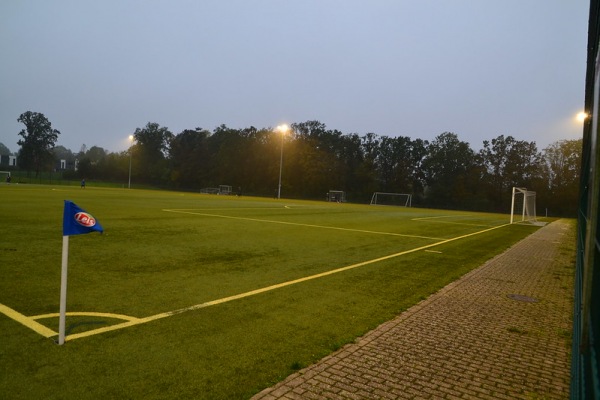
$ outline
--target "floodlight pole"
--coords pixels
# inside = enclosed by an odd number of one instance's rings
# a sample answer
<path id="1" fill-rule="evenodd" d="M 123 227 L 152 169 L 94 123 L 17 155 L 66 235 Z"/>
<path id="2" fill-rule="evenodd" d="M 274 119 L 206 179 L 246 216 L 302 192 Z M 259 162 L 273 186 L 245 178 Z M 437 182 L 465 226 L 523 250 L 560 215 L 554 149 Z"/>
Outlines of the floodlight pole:
<path id="1" fill-rule="evenodd" d="M 287 130 L 288 130 L 288 126 L 284 124 L 277 127 L 278 131 L 282 132 L 281 133 L 281 138 L 280 159 L 280 163 L 279 180 L 277 198 L 280 199 L 281 195 L 282 170 L 283 156 L 284 136 Z"/>
<path id="2" fill-rule="evenodd" d="M 283 132 L 281 135 L 281 143 L 280 162 L 279 180 L 278 187 L 278 194 L 277 198 L 280 199 L 281 194 L 281 190 L 282 172 L 283 152 Z"/>
<path id="3" fill-rule="evenodd" d="M 129 174 L 128 185 L 128 189 L 130 189 L 131 185 L 131 167 L 132 161 L 131 148 L 129 152 L 130 153 L 129 168 Z"/>
<path id="4" fill-rule="evenodd" d="M 130 135 L 129 138 L 130 143 L 129 150 L 130 159 L 129 160 L 129 172 L 128 185 L 128 189 L 132 188 L 131 187 L 131 176 L 132 160 L 132 156 L 131 143 L 132 143 L 134 138 L 133 135 Z"/>

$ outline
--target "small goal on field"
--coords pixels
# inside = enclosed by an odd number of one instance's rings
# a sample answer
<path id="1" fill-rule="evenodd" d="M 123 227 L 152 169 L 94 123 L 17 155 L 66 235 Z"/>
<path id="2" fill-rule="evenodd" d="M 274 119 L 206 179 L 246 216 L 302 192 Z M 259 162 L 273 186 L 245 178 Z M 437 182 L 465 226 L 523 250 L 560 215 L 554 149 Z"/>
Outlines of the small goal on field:
<path id="1" fill-rule="evenodd" d="M 5 182 L 10 183 L 10 179 L 11 175 L 10 171 L 0 171 L 0 182 Z"/>
<path id="2" fill-rule="evenodd" d="M 218 194 L 225 195 L 231 195 L 232 193 L 232 186 L 228 185 L 220 185 Z"/>
<path id="3" fill-rule="evenodd" d="M 215 187 L 205 188 L 200 189 L 200 193 L 208 194 L 227 195 L 231 195 L 232 193 L 232 186 L 228 185 L 219 185 L 219 188 Z"/>
<path id="4" fill-rule="evenodd" d="M 412 194 L 394 193 L 374 192 L 371 200 L 370 205 L 381 205 L 396 206 L 411 207 L 412 198 Z"/>
<path id="5" fill-rule="evenodd" d="M 536 192 L 527 190 L 526 188 L 513 187 L 512 194 L 510 223 L 519 223 L 523 222 L 532 223 L 537 223 L 536 214 Z"/>
<path id="6" fill-rule="evenodd" d="M 344 191 L 336 190 L 329 190 L 327 196 L 327 201 L 332 202 L 336 202 L 340 203 L 346 201 L 346 196 Z"/>

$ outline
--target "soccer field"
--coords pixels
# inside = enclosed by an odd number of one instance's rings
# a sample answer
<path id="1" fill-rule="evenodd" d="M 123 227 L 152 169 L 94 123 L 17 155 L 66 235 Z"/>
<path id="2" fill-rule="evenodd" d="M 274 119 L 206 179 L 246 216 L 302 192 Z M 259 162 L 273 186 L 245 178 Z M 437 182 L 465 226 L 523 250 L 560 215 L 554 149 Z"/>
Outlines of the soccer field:
<path id="1" fill-rule="evenodd" d="M 534 226 L 508 225 L 509 215 L 408 208 L 194 194 L 174 192 L 26 185 L 1 185 L 0 190 L 1 205 L 0 284 L 0 393 L 9 393 L 8 398 L 246 398 L 296 370 L 315 361 L 394 316 L 533 232 Z M 54 343 L 58 330 L 63 200 L 71 200 L 90 213 L 103 225 L 105 232 L 70 237 L 66 344 L 60 347 Z"/>

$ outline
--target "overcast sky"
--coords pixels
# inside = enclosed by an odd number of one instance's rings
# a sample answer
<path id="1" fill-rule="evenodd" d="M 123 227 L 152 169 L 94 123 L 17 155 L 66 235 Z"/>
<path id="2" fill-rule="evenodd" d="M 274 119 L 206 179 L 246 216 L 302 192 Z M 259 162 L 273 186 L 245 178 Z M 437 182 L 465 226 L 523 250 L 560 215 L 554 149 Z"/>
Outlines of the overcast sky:
<path id="1" fill-rule="evenodd" d="M 454 132 L 474 149 L 502 134 L 537 143 L 540 150 L 556 140 L 580 138 L 582 129 L 573 117 L 583 108 L 589 2 L 582 0 L 184 0 L 145 1 L 139 0 L 1 0 L 0 5 L 0 143 L 17 152 L 18 132 L 25 127 L 16 120 L 25 111 L 42 112 L 61 133 L 57 143 L 77 152 L 83 144 L 118 151 L 127 150 L 127 135 L 153 121 L 175 133 L 199 127 L 212 131 L 216 126 L 263 128 L 315 119 L 340 132 L 431 139 L 444 132 Z"/>

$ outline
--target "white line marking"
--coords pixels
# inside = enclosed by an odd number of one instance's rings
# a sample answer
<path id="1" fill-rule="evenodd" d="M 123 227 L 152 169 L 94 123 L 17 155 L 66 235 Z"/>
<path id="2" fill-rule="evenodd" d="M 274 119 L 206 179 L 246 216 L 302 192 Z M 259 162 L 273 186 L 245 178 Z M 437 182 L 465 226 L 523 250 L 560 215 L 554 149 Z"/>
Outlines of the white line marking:
<path id="1" fill-rule="evenodd" d="M 297 223 L 273 220 L 253 218 L 243 217 L 238 217 L 225 215 L 206 213 L 200 213 L 186 210 L 172 209 L 163 209 L 163 211 L 167 212 L 188 214 L 201 216 L 221 218 L 260 222 L 287 225 L 309 227 L 314 228 L 338 230 L 343 231 L 364 233 L 373 234 L 415 238 L 430 240 L 445 240 L 445 238 L 420 236 L 418 235 L 412 235 L 384 232 L 364 230 L 318 225 Z"/>
<path id="2" fill-rule="evenodd" d="M 510 225 L 506 224 L 445 240 L 435 243 L 381 257 L 328 271 L 294 280 L 281 283 L 239 294 L 187 307 L 172 311 L 162 313 L 122 323 L 84 332 L 70 335 L 65 338 L 66 341 L 77 339 L 144 323 L 191 311 L 240 299 L 285 287 L 299 283 L 308 281 L 331 275 L 398 257 L 404 255 L 424 250 L 447 243 L 483 233 Z"/>
<path id="3" fill-rule="evenodd" d="M 448 215 L 446 216 L 440 216 L 428 217 L 414 218 L 410 220 L 415 221 L 426 221 L 434 223 L 440 223 L 451 224 L 471 226 L 484 227 L 489 227 L 494 225 L 484 224 L 475 224 L 463 222 L 446 221 L 434 220 L 435 219 L 445 218 L 462 217 L 470 217 L 467 215 Z"/>
<path id="4" fill-rule="evenodd" d="M 104 316 L 118 315 L 127 320 L 126 322 L 84 332 L 75 334 L 68 335 L 64 340 L 67 341 L 103 333 L 141 324 L 179 314 L 252 296 L 299 283 L 308 281 L 350 270 L 401 256 L 423 250 L 465 238 L 477 235 L 511 225 L 505 224 L 449 239 L 445 239 L 438 242 L 358 263 L 317 274 L 281 283 L 239 294 L 215 300 L 172 311 L 162 313 L 142 318 L 131 317 L 120 314 L 100 313 L 93 314 Z M 28 317 L 0 303 L 0 311 L 9 317 L 33 330 L 43 336 L 48 338 L 59 334 L 35 321 L 34 318 Z M 36 316 L 37 319 L 47 316 L 54 316 L 57 314 L 45 314 L 40 316 Z M 72 315 L 90 315 L 93 313 L 69 313 Z M 269 221 L 257 220 L 261 222 L 278 222 L 276 221 Z"/>
<path id="5" fill-rule="evenodd" d="M 415 221 L 422 220 L 427 220 L 444 218 L 463 217 L 468 216 L 469 215 L 447 215 L 443 216 L 440 216 L 424 217 L 410 219 Z"/>
<path id="6" fill-rule="evenodd" d="M 18 322 L 31 329 L 37 333 L 47 338 L 58 335 L 58 333 L 35 321 L 31 318 L 24 315 L 0 303 L 0 312 L 4 314 L 10 318 Z"/>
<path id="7" fill-rule="evenodd" d="M 67 316 L 84 316 L 103 317 L 108 318 L 119 319 L 129 321 L 136 321 L 140 319 L 138 318 L 129 316 L 121 314 L 108 313 L 92 312 L 67 312 Z M 59 313 L 51 313 L 45 314 L 29 317 L 34 320 L 50 318 L 59 317 Z"/>
<path id="8" fill-rule="evenodd" d="M 248 210 L 282 210 L 285 208 L 291 208 L 291 206 L 280 206 L 276 207 L 225 207 L 215 208 L 183 209 L 174 209 L 174 211 L 180 210 L 185 211 L 225 211 Z M 167 210 L 162 210 L 165 211 Z"/>

